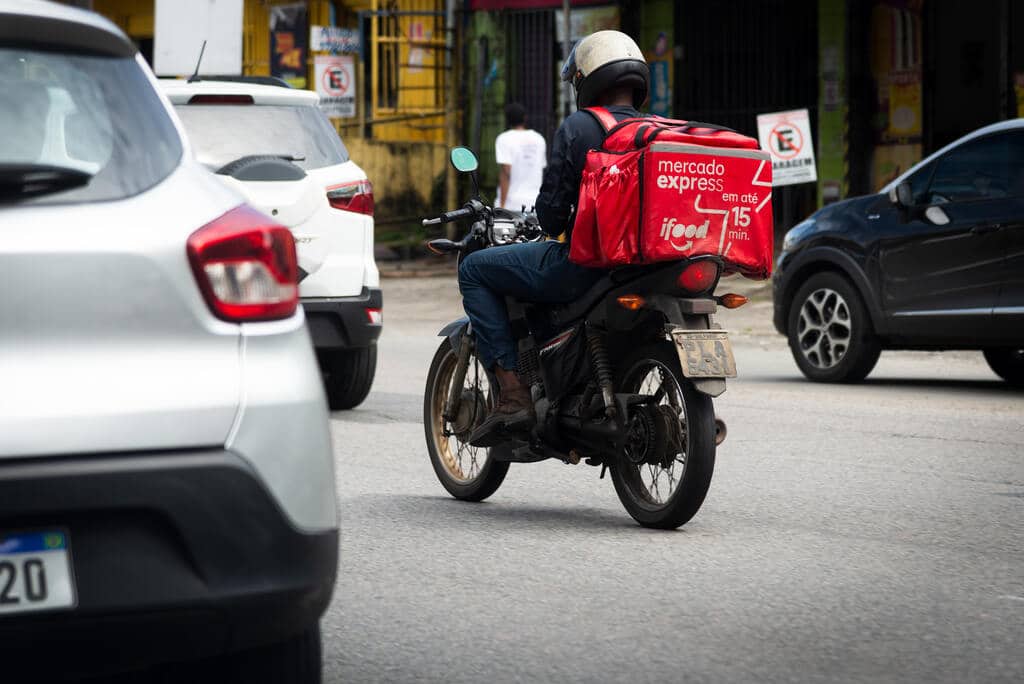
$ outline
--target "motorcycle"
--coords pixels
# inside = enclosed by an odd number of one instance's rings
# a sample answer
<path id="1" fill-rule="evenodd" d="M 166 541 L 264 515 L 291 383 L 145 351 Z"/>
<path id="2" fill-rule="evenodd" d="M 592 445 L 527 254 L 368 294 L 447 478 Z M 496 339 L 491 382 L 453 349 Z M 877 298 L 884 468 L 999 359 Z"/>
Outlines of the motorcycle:
<path id="1" fill-rule="evenodd" d="M 719 304 L 732 308 L 746 302 L 742 295 L 713 296 L 724 265 L 720 258 L 708 256 L 611 270 L 578 300 L 557 307 L 507 299 L 511 326 L 518 343 L 518 374 L 531 389 L 537 420 L 529 434 L 503 433 L 501 443 L 486 449 L 468 444 L 469 435 L 496 402 L 497 382 L 476 358 L 474 333 L 467 317 L 451 322 L 438 333 L 442 340 L 429 369 L 424 398 L 425 437 L 434 471 L 444 488 L 457 499 L 479 502 L 494 493 L 503 482 L 511 463 L 529 463 L 550 459 L 599 467 L 601 479 L 609 471 L 619 500 L 641 526 L 673 530 L 689 521 L 700 509 L 712 480 L 717 446 L 725 437 L 725 423 L 716 418 L 712 400 L 726 390 L 726 379 L 737 375 L 728 334 L 713 321 Z M 451 163 L 460 172 L 470 174 L 477 192 L 463 207 L 423 221 L 425 227 L 469 219 L 472 228 L 460 242 L 436 238 L 427 245 L 436 254 L 458 253 L 459 262 L 474 251 L 500 245 L 546 239 L 533 214 L 489 207 L 480 199 L 475 155 L 464 147 L 451 151 Z"/>

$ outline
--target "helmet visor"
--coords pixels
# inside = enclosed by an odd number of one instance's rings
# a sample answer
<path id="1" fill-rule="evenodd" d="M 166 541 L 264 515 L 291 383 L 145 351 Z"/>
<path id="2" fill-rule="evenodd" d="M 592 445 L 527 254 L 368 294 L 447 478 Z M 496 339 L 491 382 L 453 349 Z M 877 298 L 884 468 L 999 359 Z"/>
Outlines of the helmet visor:
<path id="1" fill-rule="evenodd" d="M 562 81 L 571 82 L 577 70 L 575 55 L 578 42 L 573 44 L 568 57 L 564 63 L 560 73 L 560 78 Z"/>

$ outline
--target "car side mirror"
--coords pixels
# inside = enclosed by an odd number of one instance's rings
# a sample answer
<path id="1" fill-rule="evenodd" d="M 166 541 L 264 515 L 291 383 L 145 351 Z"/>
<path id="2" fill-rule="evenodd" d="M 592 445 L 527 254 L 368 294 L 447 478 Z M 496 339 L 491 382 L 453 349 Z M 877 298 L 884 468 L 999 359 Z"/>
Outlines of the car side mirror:
<path id="1" fill-rule="evenodd" d="M 914 201 L 912 189 L 909 181 L 904 181 L 889 191 L 889 199 L 892 204 L 904 208 L 910 208 L 914 206 Z"/>
<path id="2" fill-rule="evenodd" d="M 950 218 L 940 206 L 931 206 L 926 209 L 924 214 L 925 218 L 935 225 L 939 226 L 943 226 L 950 223 Z"/>

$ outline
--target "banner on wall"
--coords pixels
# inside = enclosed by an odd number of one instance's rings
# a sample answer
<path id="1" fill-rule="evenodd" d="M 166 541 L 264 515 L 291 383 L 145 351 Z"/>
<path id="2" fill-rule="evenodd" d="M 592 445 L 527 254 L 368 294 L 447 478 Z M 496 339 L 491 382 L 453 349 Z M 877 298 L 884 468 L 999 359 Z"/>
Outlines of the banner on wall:
<path id="1" fill-rule="evenodd" d="M 320 55 L 315 57 L 314 68 L 316 83 L 316 91 L 320 96 L 320 107 L 329 118 L 351 118 L 356 116 L 356 82 L 354 60 L 353 56 L 328 56 Z"/>
<path id="2" fill-rule="evenodd" d="M 620 30 L 620 14 L 618 6 L 610 5 L 601 7 L 585 8 L 571 8 L 570 13 L 570 42 L 574 43 L 586 36 L 599 30 Z M 556 33 L 556 40 L 560 45 L 564 40 L 564 12 L 560 9 L 555 11 Z"/>
<path id="3" fill-rule="evenodd" d="M 312 25 L 310 29 L 310 51 L 326 51 L 342 53 L 359 53 L 361 49 L 361 35 L 358 29 L 329 26 Z"/>
<path id="4" fill-rule="evenodd" d="M 295 4 L 268 7 L 271 45 L 270 66 L 271 75 L 280 78 L 297 88 L 307 88 L 307 68 L 306 61 L 309 32 L 305 4 Z"/>
<path id="5" fill-rule="evenodd" d="M 661 31 L 657 35 L 652 46 L 646 46 L 645 56 L 649 64 L 651 80 L 648 106 L 650 113 L 660 116 L 671 117 L 672 113 L 672 66 L 673 52 L 668 32 Z"/>
<path id="6" fill-rule="evenodd" d="M 1024 72 L 1019 72 L 1015 74 L 1015 87 L 1017 106 L 1017 117 L 1024 117 Z"/>
<path id="7" fill-rule="evenodd" d="M 756 117 L 761 147 L 771 155 L 773 176 L 772 186 L 780 186 L 817 181 L 817 176 L 808 109 L 763 114 Z"/>
<path id="8" fill-rule="evenodd" d="M 158 0 L 155 5 L 154 28 L 154 71 L 161 76 L 178 76 L 191 75 L 195 70 L 202 50 L 203 55 L 200 74 L 235 75 L 242 73 L 242 30 L 243 0 Z"/>

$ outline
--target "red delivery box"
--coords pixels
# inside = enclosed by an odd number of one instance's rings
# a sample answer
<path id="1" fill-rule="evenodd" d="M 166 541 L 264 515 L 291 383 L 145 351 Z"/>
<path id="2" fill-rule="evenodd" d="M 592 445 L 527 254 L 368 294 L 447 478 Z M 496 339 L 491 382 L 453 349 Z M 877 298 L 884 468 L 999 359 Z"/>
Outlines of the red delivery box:
<path id="1" fill-rule="evenodd" d="M 579 203 L 571 241 L 570 258 L 583 266 L 602 267 L 660 262 L 702 255 L 715 255 L 724 259 L 726 272 L 738 272 L 756 280 L 770 277 L 773 259 L 773 228 L 771 194 L 771 164 L 767 153 L 756 149 L 655 141 L 639 149 L 622 152 L 591 150 L 583 173 Z"/>

